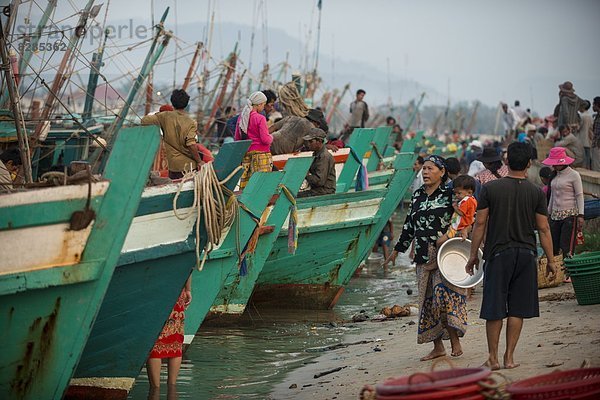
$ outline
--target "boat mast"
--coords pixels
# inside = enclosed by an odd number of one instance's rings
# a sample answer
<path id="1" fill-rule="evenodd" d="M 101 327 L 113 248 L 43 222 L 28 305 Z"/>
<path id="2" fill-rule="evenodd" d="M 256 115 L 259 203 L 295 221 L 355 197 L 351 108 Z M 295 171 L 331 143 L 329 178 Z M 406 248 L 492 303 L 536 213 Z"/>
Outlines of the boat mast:
<path id="1" fill-rule="evenodd" d="M 406 126 L 405 129 L 406 132 L 409 132 L 410 128 L 411 127 L 418 112 L 420 106 L 425 96 L 425 92 L 423 92 L 420 97 L 411 115 L 410 116 Z"/>
<path id="2" fill-rule="evenodd" d="M 308 94 L 307 92 L 307 97 L 311 98 L 314 105 L 314 96 L 316 92 L 318 84 L 317 75 L 320 47 L 321 26 L 322 6 L 322 0 L 319 0 L 317 5 L 318 11 L 317 34 L 317 42 L 315 54 L 315 62 L 312 74 L 311 85 Z"/>
<path id="3" fill-rule="evenodd" d="M 283 77 L 287 76 L 287 72 L 289 57 L 289 51 L 287 51 L 285 60 L 282 64 L 281 68 L 278 75 L 276 79 L 277 84 L 278 83 L 282 81 Z"/>
<path id="4" fill-rule="evenodd" d="M 69 40 L 69 44 L 62 59 L 51 88 L 49 91 L 41 116 L 41 121 L 36 126 L 33 137 L 36 141 L 48 128 L 49 124 L 48 120 L 51 112 L 54 107 L 56 99 L 63 85 L 68 79 L 70 75 L 68 69 L 74 56 L 74 50 L 80 40 L 85 34 L 88 17 L 91 15 L 90 11 L 95 0 L 89 0 L 81 14 L 76 28 L 73 32 Z"/>
<path id="5" fill-rule="evenodd" d="M 145 105 L 144 116 L 150 113 L 153 100 L 153 71 L 150 71 L 147 79 L 146 94 L 146 101 Z M 154 1 L 152 0 L 150 5 L 151 9 L 151 26 L 155 26 L 154 9 Z"/>
<path id="6" fill-rule="evenodd" d="M 477 101 L 474 106 L 474 109 L 467 127 L 465 133 L 469 136 L 471 132 L 474 127 L 476 122 L 478 109 L 480 105 L 481 104 Z"/>
<path id="7" fill-rule="evenodd" d="M 213 9 L 211 13 L 211 3 L 209 0 L 209 13 L 210 17 L 208 29 L 203 52 L 203 56 L 204 66 L 202 78 L 198 87 L 199 91 L 199 97 L 198 102 L 199 106 L 197 118 L 199 125 L 204 116 L 205 106 L 211 102 L 206 100 L 207 92 L 207 88 L 209 77 L 209 71 L 208 66 L 211 56 L 212 40 L 214 24 L 215 12 Z"/>
<path id="8" fill-rule="evenodd" d="M 24 124 L 22 124 L 22 112 L 20 104 L 20 100 L 15 83 L 15 78 L 9 62 L 8 53 L 5 44 L 7 43 L 4 32 L 4 28 L 0 19 L 0 55 L 2 63 L 2 67 L 6 81 L 9 97 L 15 125 L 24 173 L 25 183 L 33 183 L 28 141 Z"/>
<path id="9" fill-rule="evenodd" d="M 431 130 L 431 134 L 434 135 L 437 133 L 438 127 L 442 117 L 443 113 L 439 112 L 441 113 L 438 113 L 435 119 Z M 398 136 L 397 140 L 401 139 Z"/>
<path id="10" fill-rule="evenodd" d="M 350 86 L 349 82 L 348 84 L 345 85 L 341 95 L 337 96 L 334 101 L 330 111 L 329 112 L 326 119 L 327 123 L 329 124 L 341 100 L 349 90 Z"/>
<path id="11" fill-rule="evenodd" d="M 19 0 L 14 0 L 11 4 L 4 6 L 2 10 L 3 13 L 8 16 L 8 20 L 6 25 L 3 29 L 4 37 L 7 37 L 16 19 L 17 14 L 19 5 L 22 2 Z M 21 74 L 17 71 L 14 70 L 16 66 L 16 55 L 12 49 L 11 50 L 7 50 L 9 58 L 9 62 L 12 68 L 16 86 L 18 90 L 18 87 Z M 0 106 L 3 106 L 7 101 L 9 99 L 8 94 L 8 88 L 4 88 L 2 95 L 0 99 Z"/>
<path id="12" fill-rule="evenodd" d="M 231 105 L 234 103 L 236 94 L 237 94 L 243 80 L 247 71 L 248 70 L 244 70 L 236 79 L 231 92 L 224 103 L 222 104 L 226 106 Z"/>
<path id="13" fill-rule="evenodd" d="M 187 89 L 190 83 L 195 70 L 196 63 L 199 55 L 202 48 L 203 44 L 202 42 L 197 42 L 196 47 L 196 49 L 187 73 L 182 86 L 182 89 L 187 91 Z"/>
<path id="14" fill-rule="evenodd" d="M 253 8 L 252 29 L 250 40 L 250 47 L 248 64 L 248 68 L 249 76 L 247 82 L 247 92 L 249 96 L 252 92 L 252 69 L 253 53 L 255 37 L 256 30 L 256 26 L 258 22 L 257 14 L 258 6 L 257 0 L 254 0 L 253 4 Z"/>
<path id="15" fill-rule="evenodd" d="M 225 68 L 227 69 L 220 92 L 213 106 L 209 117 L 204 127 L 203 133 L 207 136 L 208 131 L 214 120 L 217 111 L 221 105 L 227 91 L 227 88 L 232 75 L 235 72 L 237 56 L 237 43 L 235 49 L 230 55 L 227 62 L 226 61 Z"/>
<path id="16" fill-rule="evenodd" d="M 16 18 L 21 0 L 14 0 L 8 5 L 4 6 L 2 12 L 9 17 L 8 18 L 7 24 L 4 28 L 4 36 L 6 37 L 11 29 L 13 25 L 16 20 Z"/>
<path id="17" fill-rule="evenodd" d="M 95 98 L 95 93 L 97 86 L 100 68 L 103 65 L 102 60 L 106 41 L 110 32 L 107 28 L 105 34 L 97 52 L 93 54 L 91 63 L 90 64 L 90 75 L 86 91 L 86 96 L 84 108 L 82 115 L 82 120 L 85 125 L 92 120 L 92 114 L 93 102 Z"/>
<path id="18" fill-rule="evenodd" d="M 144 81 L 152 69 L 154 65 L 164 50 L 169 40 L 170 36 L 168 33 L 156 52 L 155 51 L 158 42 L 161 36 L 165 33 L 164 28 L 164 22 L 167 16 L 169 10 L 168 6 L 161 18 L 160 22 L 155 26 L 156 32 L 152 43 L 139 74 L 131 88 L 125 103 L 119 114 L 107 134 L 107 141 L 110 142 L 114 136 L 121 128 L 128 114 L 132 104 L 136 96 Z"/>

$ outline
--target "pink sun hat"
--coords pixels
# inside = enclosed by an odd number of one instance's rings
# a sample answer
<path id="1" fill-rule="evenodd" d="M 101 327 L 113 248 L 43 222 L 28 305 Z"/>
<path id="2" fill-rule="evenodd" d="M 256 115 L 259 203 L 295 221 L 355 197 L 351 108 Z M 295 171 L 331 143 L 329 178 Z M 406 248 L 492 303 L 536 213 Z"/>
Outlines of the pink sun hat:
<path id="1" fill-rule="evenodd" d="M 541 162 L 545 165 L 551 166 L 560 165 L 568 165 L 572 164 L 575 160 L 566 154 L 566 149 L 562 147 L 555 147 L 550 150 L 548 157 Z"/>

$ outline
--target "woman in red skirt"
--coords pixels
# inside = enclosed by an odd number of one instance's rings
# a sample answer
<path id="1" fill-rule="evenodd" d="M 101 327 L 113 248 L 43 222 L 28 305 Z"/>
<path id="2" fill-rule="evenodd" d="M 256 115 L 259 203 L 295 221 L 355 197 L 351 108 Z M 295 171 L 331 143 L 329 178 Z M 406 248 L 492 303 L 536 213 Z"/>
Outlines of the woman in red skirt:
<path id="1" fill-rule="evenodd" d="M 167 359 L 168 371 L 168 385 L 175 385 L 177 380 L 182 360 L 182 349 L 184 337 L 184 328 L 185 310 L 192 300 L 191 289 L 191 276 L 189 277 L 181 293 L 152 350 L 147 361 L 147 370 L 150 386 L 156 388 L 160 387 L 160 374 L 162 359 Z"/>

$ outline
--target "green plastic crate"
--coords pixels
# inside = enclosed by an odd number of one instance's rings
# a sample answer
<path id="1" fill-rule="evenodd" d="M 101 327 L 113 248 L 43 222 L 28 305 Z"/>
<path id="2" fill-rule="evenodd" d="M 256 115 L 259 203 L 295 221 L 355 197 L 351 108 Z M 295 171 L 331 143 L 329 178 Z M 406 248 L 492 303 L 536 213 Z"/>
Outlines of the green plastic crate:
<path id="1" fill-rule="evenodd" d="M 572 284 L 574 289 L 578 304 L 581 305 L 585 305 L 600 304 L 600 286 L 600 269 L 599 271 L 576 274 L 571 275 Z"/>
<path id="2" fill-rule="evenodd" d="M 570 258 L 566 258 L 564 261 L 566 265 L 571 265 L 575 266 L 580 265 L 586 265 L 595 264 L 600 265 L 600 252 L 592 252 L 588 253 L 584 253 Z"/>

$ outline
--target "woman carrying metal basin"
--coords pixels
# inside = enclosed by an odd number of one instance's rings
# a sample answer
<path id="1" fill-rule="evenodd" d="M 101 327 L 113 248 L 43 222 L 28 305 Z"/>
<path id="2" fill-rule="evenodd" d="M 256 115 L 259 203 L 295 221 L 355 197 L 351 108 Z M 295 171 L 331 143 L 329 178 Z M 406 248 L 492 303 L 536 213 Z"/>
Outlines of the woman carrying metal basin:
<path id="1" fill-rule="evenodd" d="M 437 239 L 444 234 L 450 225 L 453 212 L 452 197 L 453 191 L 446 186 L 447 174 L 445 162 L 442 157 L 433 155 L 426 158 L 422 169 L 424 184 L 413 195 L 409 212 L 392 256 L 407 250 L 414 238 L 415 243 L 414 258 L 416 269 L 419 294 L 419 319 L 417 340 L 418 344 L 431 342 L 435 345 L 430 353 L 421 358 L 422 362 L 447 355 L 442 339 L 450 339 L 452 350 L 451 355 L 457 357 L 463 354 L 459 338 L 465 335 L 467 325 L 466 290 L 450 284 L 441 274 L 437 266 L 435 255 L 435 244 Z"/>

